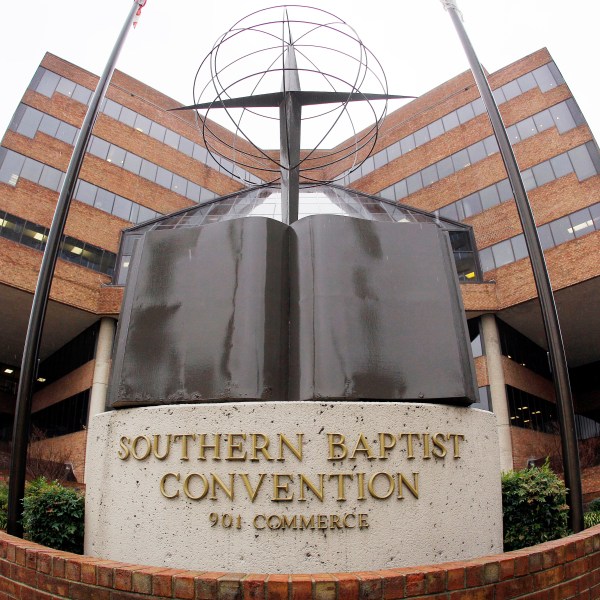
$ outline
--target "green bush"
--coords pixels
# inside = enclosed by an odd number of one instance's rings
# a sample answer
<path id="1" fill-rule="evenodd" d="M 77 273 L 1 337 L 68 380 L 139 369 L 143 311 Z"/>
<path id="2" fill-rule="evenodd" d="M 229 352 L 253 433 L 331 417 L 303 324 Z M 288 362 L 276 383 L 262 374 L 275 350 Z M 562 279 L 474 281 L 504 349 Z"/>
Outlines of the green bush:
<path id="1" fill-rule="evenodd" d="M 589 511 L 584 514 L 584 527 L 587 528 L 600 524 L 600 510 L 594 511 Z"/>
<path id="2" fill-rule="evenodd" d="M 0 529 L 6 530 L 7 524 L 8 502 L 8 486 L 6 482 L 0 482 Z"/>
<path id="3" fill-rule="evenodd" d="M 504 550 L 509 551 L 564 537 L 569 533 L 567 525 L 568 507 L 566 503 L 566 489 L 564 483 L 551 470 L 548 464 L 540 468 L 535 467 L 502 474 L 502 488 L 504 535 Z"/>
<path id="4" fill-rule="evenodd" d="M 590 502 L 588 507 L 588 511 L 591 512 L 599 512 L 600 510 L 600 498 L 596 498 Z"/>
<path id="5" fill-rule="evenodd" d="M 60 550 L 79 553 L 83 553 L 84 515 L 84 495 L 74 489 L 64 487 L 57 482 L 48 482 L 42 477 L 31 482 L 27 485 L 24 502 L 23 523 L 26 538 L 46 546 Z"/>

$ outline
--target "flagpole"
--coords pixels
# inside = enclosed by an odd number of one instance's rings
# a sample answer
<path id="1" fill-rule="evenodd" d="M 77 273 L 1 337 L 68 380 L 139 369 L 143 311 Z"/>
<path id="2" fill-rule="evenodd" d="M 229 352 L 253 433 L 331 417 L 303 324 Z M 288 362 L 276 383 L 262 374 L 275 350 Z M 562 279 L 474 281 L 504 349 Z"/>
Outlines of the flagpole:
<path id="1" fill-rule="evenodd" d="M 7 533 L 23 538 L 23 527 L 21 521 L 25 485 L 27 453 L 30 429 L 33 388 L 37 375 L 38 360 L 42 333 L 52 280 L 59 252 L 69 208 L 86 150 L 99 109 L 100 103 L 110 82 L 117 60 L 129 30 L 147 0 L 134 0 L 131 8 L 93 95 L 76 142 L 59 196 L 43 256 L 33 300 L 24 348 L 17 394 L 13 430 L 10 470 L 7 525 Z"/>
<path id="2" fill-rule="evenodd" d="M 542 314 L 554 384 L 563 458 L 564 477 L 567 490 L 567 500 L 570 510 L 569 515 L 570 527 L 575 534 L 583 530 L 583 517 L 582 492 L 578 448 L 575 425 L 573 404 L 566 358 L 553 291 L 533 215 L 517 162 L 499 111 L 483 69 L 472 46 L 462 22 L 462 16 L 454 0 L 440 0 L 449 13 L 467 56 L 474 77 L 487 110 L 512 189 L 530 259 Z"/>

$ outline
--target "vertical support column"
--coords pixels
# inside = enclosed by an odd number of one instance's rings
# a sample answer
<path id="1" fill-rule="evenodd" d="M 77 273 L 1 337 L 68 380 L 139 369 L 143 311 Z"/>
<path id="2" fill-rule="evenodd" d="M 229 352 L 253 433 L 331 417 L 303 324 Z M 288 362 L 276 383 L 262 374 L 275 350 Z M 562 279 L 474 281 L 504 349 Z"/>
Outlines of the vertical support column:
<path id="1" fill-rule="evenodd" d="M 94 415 L 105 412 L 107 392 L 110 372 L 112 347 L 116 328 L 116 320 L 107 316 L 101 319 L 96 348 L 95 363 L 90 399 L 88 417 L 88 422 Z"/>
<path id="2" fill-rule="evenodd" d="M 491 314 L 486 314 L 481 316 L 482 331 L 493 411 L 496 415 L 498 429 L 500 453 L 500 464 L 502 472 L 513 469 L 512 447 L 508 401 L 506 391 L 499 334 L 495 316 Z"/>

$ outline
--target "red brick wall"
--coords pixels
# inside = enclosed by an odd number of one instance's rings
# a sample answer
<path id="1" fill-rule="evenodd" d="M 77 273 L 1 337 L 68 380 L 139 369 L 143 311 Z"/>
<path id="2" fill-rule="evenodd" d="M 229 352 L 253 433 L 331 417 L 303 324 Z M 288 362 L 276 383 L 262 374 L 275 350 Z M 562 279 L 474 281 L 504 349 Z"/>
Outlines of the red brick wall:
<path id="1" fill-rule="evenodd" d="M 461 562 L 378 571 L 328 574 L 289 575 L 249 574 L 214 572 L 197 572 L 126 564 L 80 556 L 53 550 L 0 533 L 0 600 L 57 600 L 67 598 L 106 600 L 160 600 L 168 598 L 199 600 L 389 600 L 408 598 L 419 600 L 499 600 L 514 598 L 533 600 L 566 598 L 591 599 L 600 597 L 600 525 L 576 535 L 523 550 Z"/>

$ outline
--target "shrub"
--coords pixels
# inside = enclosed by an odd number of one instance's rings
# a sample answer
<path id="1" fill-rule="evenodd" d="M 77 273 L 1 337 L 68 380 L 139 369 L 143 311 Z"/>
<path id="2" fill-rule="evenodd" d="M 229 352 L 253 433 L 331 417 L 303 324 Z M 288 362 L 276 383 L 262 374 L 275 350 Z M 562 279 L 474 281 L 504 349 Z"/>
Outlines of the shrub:
<path id="1" fill-rule="evenodd" d="M 536 467 L 503 473 L 502 482 L 504 536 L 504 550 L 508 551 L 530 546 L 565 536 L 569 533 L 567 525 L 568 507 L 566 503 L 566 489 L 564 483 L 551 470 L 547 463 L 540 468 Z"/>
<path id="2" fill-rule="evenodd" d="M 596 498 L 590 502 L 588 507 L 588 511 L 591 512 L 596 512 L 600 511 L 600 498 Z"/>
<path id="3" fill-rule="evenodd" d="M 6 530 L 7 526 L 8 500 L 8 486 L 6 482 L 0 482 L 0 529 Z"/>
<path id="4" fill-rule="evenodd" d="M 589 511 L 584 514 L 584 527 L 587 528 L 600 524 L 600 511 Z"/>
<path id="5" fill-rule="evenodd" d="M 31 482 L 27 485 L 24 503 L 23 526 L 27 539 L 55 549 L 79 553 L 83 553 L 84 515 L 84 495 L 74 489 L 64 487 L 55 481 L 49 483 L 42 477 Z"/>

